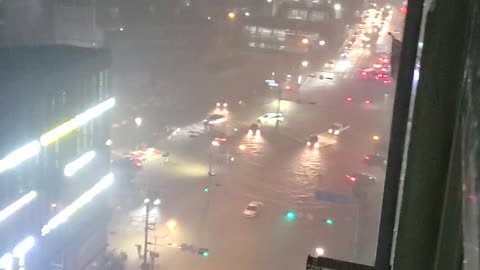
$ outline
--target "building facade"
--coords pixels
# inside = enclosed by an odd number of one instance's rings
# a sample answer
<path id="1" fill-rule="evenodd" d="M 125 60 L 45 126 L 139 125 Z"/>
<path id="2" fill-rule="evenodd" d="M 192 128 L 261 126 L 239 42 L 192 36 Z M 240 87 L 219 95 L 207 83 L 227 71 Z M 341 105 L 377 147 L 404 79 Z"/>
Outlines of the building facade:
<path id="1" fill-rule="evenodd" d="M 0 43 L 8 45 L 30 45 L 57 44 L 87 47 L 95 47 L 102 46 L 104 42 L 104 33 L 97 28 L 97 0 L 2 0 L 0 3 Z"/>
<path id="2" fill-rule="evenodd" d="M 109 67 L 111 61 L 109 53 L 104 50 L 65 46 L 34 46 L 0 48 L 0 81 L 2 92 L 0 103 L 0 124 L 3 131 L 0 137 L 0 253 L 0 269 L 11 269 L 12 264 L 26 265 L 26 269 L 60 269 L 80 269 L 95 257 L 106 246 L 106 229 L 109 218 L 108 189 L 114 179 L 109 176 L 110 151 L 105 142 L 109 139 L 111 113 L 116 101 L 111 95 Z M 19 253 L 19 246 L 23 248 L 25 254 Z"/>

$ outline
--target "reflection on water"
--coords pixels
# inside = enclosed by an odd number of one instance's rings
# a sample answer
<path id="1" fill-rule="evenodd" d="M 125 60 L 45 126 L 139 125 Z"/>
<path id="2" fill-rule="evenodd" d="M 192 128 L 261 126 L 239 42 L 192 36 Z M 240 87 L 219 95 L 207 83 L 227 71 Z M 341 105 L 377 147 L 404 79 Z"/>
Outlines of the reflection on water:
<path id="1" fill-rule="evenodd" d="M 260 133 L 256 134 L 249 134 L 247 133 L 244 137 L 241 143 L 244 147 L 244 152 L 248 155 L 247 159 L 256 158 L 260 157 L 263 154 L 266 142 L 265 140 Z M 256 163 L 256 159 L 251 162 Z"/>

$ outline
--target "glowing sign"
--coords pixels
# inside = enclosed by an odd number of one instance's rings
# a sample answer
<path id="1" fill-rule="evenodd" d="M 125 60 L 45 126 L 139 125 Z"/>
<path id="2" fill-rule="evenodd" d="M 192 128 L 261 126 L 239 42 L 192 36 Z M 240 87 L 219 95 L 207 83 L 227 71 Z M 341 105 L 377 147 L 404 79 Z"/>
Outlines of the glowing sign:
<path id="1" fill-rule="evenodd" d="M 13 255 L 10 253 L 5 253 L 0 259 L 0 269 L 11 270 L 13 266 Z"/>
<path id="2" fill-rule="evenodd" d="M 0 161 L 0 173 L 1 173 L 9 169 L 11 169 L 17 166 L 21 163 L 28 159 L 37 155 L 40 151 L 40 143 L 37 141 L 33 141 L 19 148 L 11 153 L 1 160 Z"/>
<path id="3" fill-rule="evenodd" d="M 29 236 L 23 240 L 18 245 L 17 244 L 13 250 L 13 252 L 4 254 L 0 259 L 0 269 L 9 270 L 13 270 L 14 262 L 14 258 L 18 258 L 18 263 L 19 269 L 23 269 L 23 267 L 25 263 L 25 255 L 32 249 L 35 244 L 35 238 L 31 236 Z"/>
<path id="4" fill-rule="evenodd" d="M 19 267 L 23 267 L 24 265 L 25 260 L 25 256 L 33 247 L 35 243 L 35 241 L 34 237 L 30 236 L 29 236 L 16 246 L 13 250 L 13 257 L 18 258 L 19 262 L 18 263 Z"/>
<path id="5" fill-rule="evenodd" d="M 30 192 L 26 194 L 19 199 L 2 210 L 0 212 L 0 222 L 4 220 L 29 203 L 34 200 L 37 196 L 38 195 L 36 191 L 30 191 Z"/>
<path id="6" fill-rule="evenodd" d="M 66 165 L 64 169 L 64 175 L 68 177 L 69 177 L 73 176 L 76 172 L 82 168 L 92 160 L 95 158 L 96 153 L 94 151 L 90 151 L 85 153 L 81 156 L 75 160 Z"/>
<path id="7" fill-rule="evenodd" d="M 56 141 L 69 133 L 85 124 L 91 120 L 99 116 L 108 110 L 115 106 L 115 98 L 111 98 L 101 103 L 100 103 L 93 107 L 78 115 L 74 118 L 64 123 L 42 135 L 40 138 L 40 142 L 42 146 L 46 146 Z"/>
<path id="8" fill-rule="evenodd" d="M 49 220 L 47 224 L 42 227 L 41 231 L 41 235 L 45 236 L 60 225 L 64 223 L 74 214 L 88 203 L 95 197 L 111 186 L 114 181 L 114 177 L 112 173 L 109 173 L 98 182 L 90 189 L 84 193 L 73 202 L 51 219 Z"/>

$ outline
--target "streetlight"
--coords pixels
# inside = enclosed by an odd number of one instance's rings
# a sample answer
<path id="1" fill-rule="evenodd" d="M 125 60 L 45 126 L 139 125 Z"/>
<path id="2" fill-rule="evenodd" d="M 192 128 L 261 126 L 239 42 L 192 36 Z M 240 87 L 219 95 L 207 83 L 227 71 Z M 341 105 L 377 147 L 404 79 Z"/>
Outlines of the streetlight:
<path id="1" fill-rule="evenodd" d="M 320 40 L 319 43 L 320 46 L 322 46 L 326 45 L 326 41 L 324 40 Z"/>
<path id="2" fill-rule="evenodd" d="M 124 28 L 122 27 L 119 28 L 120 31 L 124 31 Z"/>
<path id="3" fill-rule="evenodd" d="M 228 18 L 232 20 L 235 19 L 236 15 L 234 12 L 229 12 L 228 14 Z"/>
<path id="4" fill-rule="evenodd" d="M 134 120 L 137 127 L 140 127 L 142 125 L 143 119 L 140 117 L 136 117 Z"/>
<path id="5" fill-rule="evenodd" d="M 105 141 L 105 145 L 107 146 L 111 146 L 113 143 L 114 142 L 110 139 L 108 139 Z"/>
<path id="6" fill-rule="evenodd" d="M 336 11 L 340 11 L 342 8 L 340 4 L 336 3 L 335 5 L 334 3 L 334 10 Z"/>
<path id="7" fill-rule="evenodd" d="M 246 17 L 250 16 L 250 13 L 249 12 L 245 12 L 244 14 Z"/>
<path id="8" fill-rule="evenodd" d="M 301 62 L 302 67 L 307 67 L 309 64 L 310 63 L 306 60 L 305 60 Z"/>
<path id="9" fill-rule="evenodd" d="M 136 131 L 136 136 L 135 140 L 138 141 L 134 143 L 136 144 L 135 147 L 136 147 L 141 144 L 140 127 L 142 125 L 143 119 L 141 117 L 137 117 L 134 119 L 135 125 L 136 123 L 136 128 L 135 133 Z"/>
<path id="10" fill-rule="evenodd" d="M 146 214 L 145 218 L 144 237 L 144 246 L 143 261 L 142 265 L 145 270 L 149 269 L 149 267 L 147 264 L 148 241 L 149 221 L 149 213 L 151 209 L 152 206 L 157 206 L 162 202 L 158 198 L 156 199 L 152 202 L 149 198 L 145 198 L 144 201 Z"/>
<path id="11" fill-rule="evenodd" d="M 247 147 L 243 144 L 242 144 L 238 146 L 239 150 L 244 151 L 246 148 Z"/>
<path id="12" fill-rule="evenodd" d="M 318 247 L 315 249 L 317 256 L 323 256 L 325 254 L 325 250 L 323 248 L 319 247 Z"/>
<path id="13" fill-rule="evenodd" d="M 172 219 L 170 220 L 166 223 L 167 227 L 171 232 L 174 231 L 177 225 L 177 222 L 174 220 Z"/>
<path id="14" fill-rule="evenodd" d="M 210 146 L 208 150 L 208 169 L 208 175 L 213 176 L 215 175 L 215 171 L 214 173 L 212 166 L 213 160 L 212 154 L 213 155 L 212 151 L 212 147 Z M 212 146 L 220 146 L 220 143 L 217 141 L 213 140 L 211 143 Z"/>
<path id="15" fill-rule="evenodd" d="M 309 44 L 309 39 L 305 38 L 302 39 L 302 44 L 306 45 Z"/>

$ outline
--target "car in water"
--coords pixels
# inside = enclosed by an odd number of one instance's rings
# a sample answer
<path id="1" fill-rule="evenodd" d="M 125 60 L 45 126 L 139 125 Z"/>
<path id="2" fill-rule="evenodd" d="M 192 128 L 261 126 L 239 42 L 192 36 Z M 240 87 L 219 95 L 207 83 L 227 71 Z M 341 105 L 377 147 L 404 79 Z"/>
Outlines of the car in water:
<path id="1" fill-rule="evenodd" d="M 222 100 L 220 102 L 219 100 L 216 104 L 216 107 L 219 109 L 227 109 L 228 105 L 228 103 L 226 101 Z"/>
<path id="2" fill-rule="evenodd" d="M 262 205 L 263 207 L 263 202 L 255 201 L 251 201 L 244 210 L 243 212 L 243 216 L 250 218 L 253 218 L 257 216 L 261 207 Z"/>
<path id="3" fill-rule="evenodd" d="M 126 181 L 130 181 L 135 178 L 138 172 L 142 170 L 143 168 L 143 164 L 142 160 L 139 159 L 134 157 L 129 156 L 126 156 L 116 159 L 111 162 L 112 171 L 115 176 L 117 179 L 121 179 Z"/>
<path id="4" fill-rule="evenodd" d="M 317 148 L 319 147 L 319 139 L 317 135 L 312 135 L 308 137 L 307 140 L 306 144 L 308 147 L 312 147 Z"/>
<path id="5" fill-rule="evenodd" d="M 366 198 L 368 194 L 376 183 L 377 181 L 375 176 L 370 175 L 366 173 L 353 173 L 345 175 L 345 176 L 349 182 L 353 183 L 352 190 L 353 195 L 358 199 L 362 200 L 366 199 Z"/>
<path id="6" fill-rule="evenodd" d="M 378 153 L 372 153 L 364 155 L 363 159 L 366 164 L 370 166 L 385 166 L 387 162 L 385 157 L 384 157 Z"/>
<path id="7" fill-rule="evenodd" d="M 255 135 L 255 136 L 260 135 L 260 128 L 258 124 L 254 123 L 249 126 L 248 135 L 252 136 Z"/>
<path id="8" fill-rule="evenodd" d="M 204 124 L 213 125 L 219 124 L 226 121 L 226 119 L 224 115 L 218 114 L 211 114 L 210 116 L 209 114 L 205 120 L 203 120 Z"/>
<path id="9" fill-rule="evenodd" d="M 349 125 L 345 125 L 340 123 L 335 123 L 331 125 L 328 130 L 328 133 L 333 135 L 337 135 L 341 134 L 341 133 L 351 127 Z"/>
<path id="10" fill-rule="evenodd" d="M 268 113 L 264 115 L 259 117 L 256 121 L 262 124 L 270 124 L 275 123 L 278 121 L 283 122 L 284 120 L 284 118 L 283 113 Z"/>

